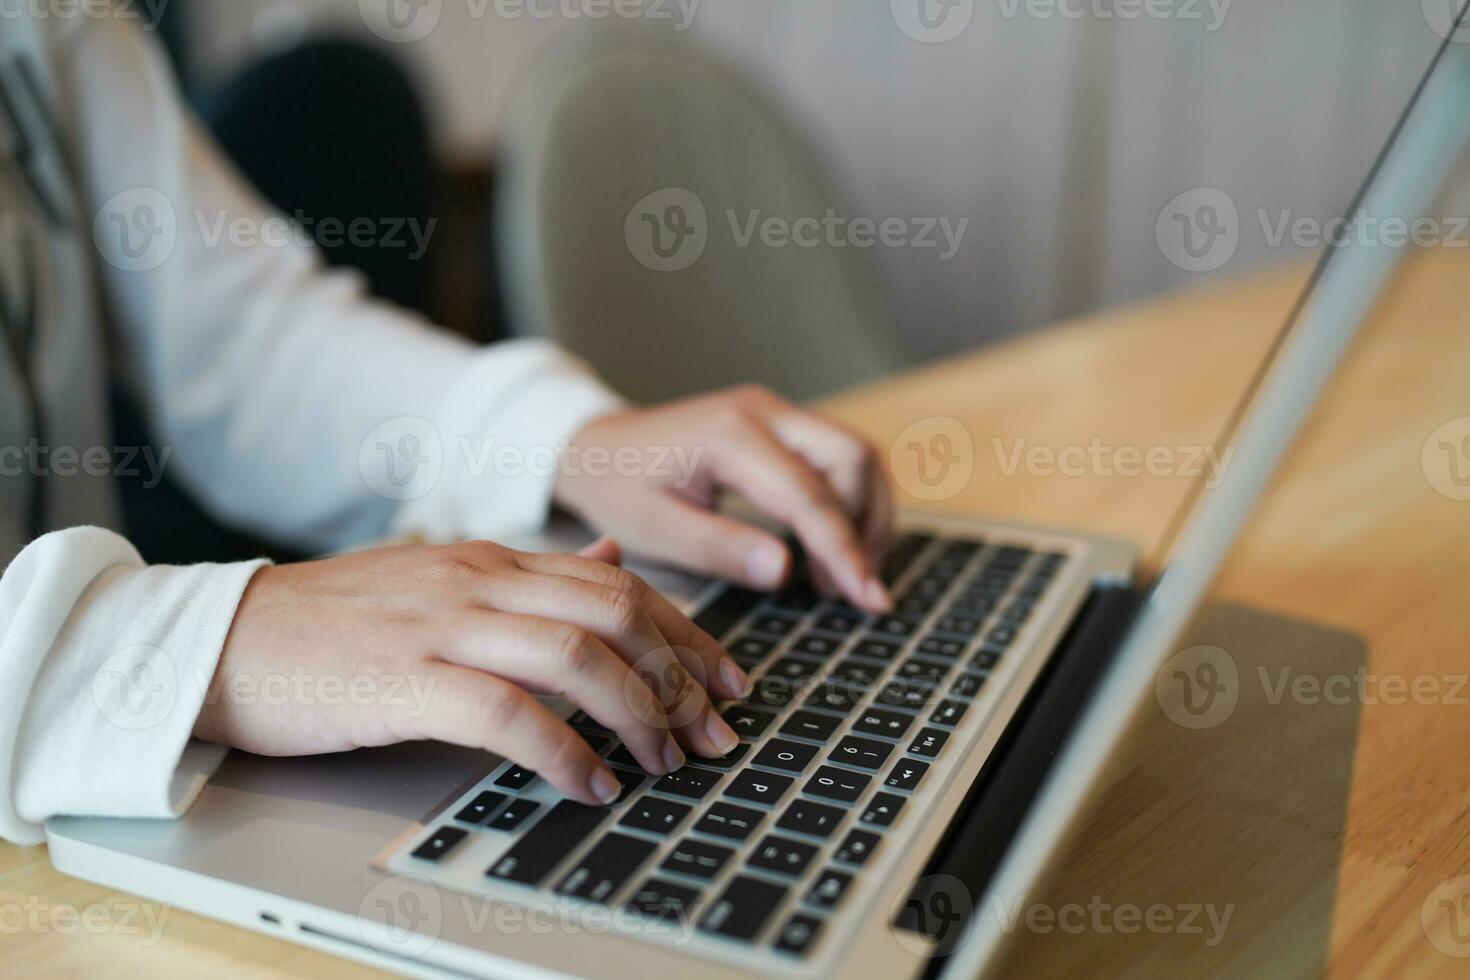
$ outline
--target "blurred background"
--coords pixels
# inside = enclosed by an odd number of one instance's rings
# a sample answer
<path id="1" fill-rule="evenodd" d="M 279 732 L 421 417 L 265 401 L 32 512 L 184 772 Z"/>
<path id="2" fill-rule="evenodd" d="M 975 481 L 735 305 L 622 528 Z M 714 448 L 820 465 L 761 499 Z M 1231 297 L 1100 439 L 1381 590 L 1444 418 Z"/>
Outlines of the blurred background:
<path id="1" fill-rule="evenodd" d="M 168 48 L 190 99 L 239 165 L 277 207 L 309 225 L 366 218 L 381 230 L 405 220 L 424 232 L 425 249 L 322 240 L 331 262 L 362 269 L 374 291 L 482 342 L 518 335 L 549 335 L 585 356 L 624 393 L 649 401 L 749 380 L 804 399 L 1121 302 L 1295 260 L 1321 250 L 1321 227 L 1347 208 L 1448 26 L 1454 1 L 1292 0 L 1251 4 L 1220 0 L 628 0 L 132 0 Z"/>

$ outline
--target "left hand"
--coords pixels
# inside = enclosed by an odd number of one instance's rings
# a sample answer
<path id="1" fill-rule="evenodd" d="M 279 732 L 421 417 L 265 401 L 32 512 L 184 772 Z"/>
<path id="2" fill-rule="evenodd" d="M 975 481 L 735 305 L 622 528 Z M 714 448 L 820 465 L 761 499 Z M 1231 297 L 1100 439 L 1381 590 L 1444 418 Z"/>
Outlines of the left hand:
<path id="1" fill-rule="evenodd" d="M 828 595 L 839 593 L 858 607 L 881 614 L 892 603 L 876 572 L 894 516 L 890 489 L 876 453 L 862 438 L 759 387 L 747 386 L 649 409 L 625 411 L 592 421 L 573 440 L 555 488 L 555 501 L 603 533 L 614 536 L 631 551 L 760 590 L 777 589 L 790 575 L 792 556 L 779 538 L 714 510 L 721 490 L 733 490 L 791 529 L 806 550 L 815 586 Z"/>

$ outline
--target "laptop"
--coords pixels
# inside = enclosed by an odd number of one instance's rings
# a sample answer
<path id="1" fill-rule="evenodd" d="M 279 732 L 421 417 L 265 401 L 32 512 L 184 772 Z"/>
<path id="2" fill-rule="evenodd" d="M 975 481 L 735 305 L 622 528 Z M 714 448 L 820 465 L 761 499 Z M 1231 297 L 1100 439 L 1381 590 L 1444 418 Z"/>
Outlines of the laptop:
<path id="1" fill-rule="evenodd" d="M 1177 522 L 1168 559 L 1150 582 L 1137 577 L 1138 552 L 1130 543 L 1056 530 L 905 513 L 883 571 L 897 602 L 892 615 L 873 618 L 798 585 L 770 596 L 650 569 L 647 576 L 725 644 L 757 681 L 751 698 L 722 708 L 742 742 L 725 760 L 696 760 L 658 779 L 643 773 L 610 732 L 563 704 L 563 713 L 620 776 L 625 792 L 615 805 L 593 808 L 561 798 L 533 772 L 486 754 L 428 742 L 305 760 L 231 754 L 190 811 L 177 822 L 56 818 L 46 825 L 52 861 L 63 872 L 403 974 L 439 977 L 977 977 L 994 963 L 1008 930 L 991 907 L 1015 907 L 1051 868 L 1259 496 L 1403 252 L 1347 236 L 1327 250 L 1220 442 L 1235 445 L 1233 463 L 1214 486 L 1197 485 Z M 1423 215 L 1470 137 L 1470 49 L 1444 43 L 1347 214 Z M 534 544 L 548 548 L 567 543 L 555 529 Z"/>

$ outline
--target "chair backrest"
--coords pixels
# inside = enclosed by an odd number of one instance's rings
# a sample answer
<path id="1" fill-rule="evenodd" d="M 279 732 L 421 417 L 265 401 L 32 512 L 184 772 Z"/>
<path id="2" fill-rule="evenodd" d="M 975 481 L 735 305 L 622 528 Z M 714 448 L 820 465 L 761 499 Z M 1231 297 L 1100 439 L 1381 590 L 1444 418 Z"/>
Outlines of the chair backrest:
<path id="1" fill-rule="evenodd" d="M 672 39 L 613 29 L 594 38 L 580 37 L 548 55 L 520 80 L 507 126 L 496 212 L 497 249 L 513 333 L 550 336 L 592 362 L 618 389 L 635 398 L 652 401 L 747 381 L 759 381 L 794 398 L 811 397 L 891 371 L 906 359 L 881 305 L 871 256 L 820 224 L 830 210 L 847 220 L 814 157 L 781 111 L 747 80 L 684 36 Z M 782 244 L 781 225 L 763 226 L 772 218 L 785 223 L 791 237 Z"/>

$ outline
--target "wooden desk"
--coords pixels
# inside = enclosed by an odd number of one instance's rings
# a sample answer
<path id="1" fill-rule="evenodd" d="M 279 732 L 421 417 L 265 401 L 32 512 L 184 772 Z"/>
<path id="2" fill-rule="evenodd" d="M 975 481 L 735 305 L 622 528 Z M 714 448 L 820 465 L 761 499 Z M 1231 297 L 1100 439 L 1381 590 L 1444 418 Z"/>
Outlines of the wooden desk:
<path id="1" fill-rule="evenodd" d="M 1221 577 L 1216 597 L 1325 624 L 1356 635 L 1366 644 L 1367 668 L 1379 675 L 1444 677 L 1470 671 L 1464 628 L 1470 565 L 1470 504 L 1435 492 L 1420 460 L 1425 442 L 1441 423 L 1470 414 L 1470 256 L 1447 249 L 1414 258 L 1388 294 Z M 961 418 L 975 437 L 974 476 L 960 493 L 930 508 L 1093 529 L 1154 546 L 1187 481 L 1179 477 L 1006 473 L 1002 461 L 1020 436 L 1032 446 L 1182 447 L 1212 443 L 1231 402 L 1306 274 L 1297 268 L 1109 312 L 863 389 L 832 401 L 828 407 L 887 447 L 909 424 L 932 415 Z M 1147 897 L 1166 860 L 1210 815 L 1242 838 L 1225 849 L 1244 865 L 1271 862 L 1271 909 L 1279 927 L 1229 939 L 1196 963 L 1213 972 L 1465 975 L 1470 960 L 1448 956 L 1427 940 L 1420 915 L 1436 885 L 1470 871 L 1470 713 L 1463 704 L 1357 705 L 1355 746 L 1346 747 L 1351 792 L 1298 854 L 1251 848 L 1252 819 L 1221 817 L 1216 802 L 1251 787 L 1158 782 L 1136 806 L 1169 807 L 1172 820 L 1145 840 L 1130 834 L 1129 800 L 1112 798 L 1088 824 L 1063 877 L 1106 873 L 1127 882 L 1126 894 Z M 196 976 L 221 972 L 267 977 L 360 975 L 357 966 L 170 909 L 156 945 L 140 934 L 0 928 L 0 962 L 25 964 L 29 974 Z M 0 906 L 83 907 L 97 902 L 118 921 L 138 905 L 128 896 L 64 877 L 50 868 L 43 850 L 0 846 Z M 1091 946 L 1024 938 L 1013 962 L 1029 970 L 1103 965 L 1156 973 L 1159 965 L 1104 936 Z M 1274 820 L 1322 821 L 1310 798 L 1274 799 Z M 1331 916 L 1309 931 L 1293 920 L 1324 904 Z"/>

